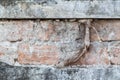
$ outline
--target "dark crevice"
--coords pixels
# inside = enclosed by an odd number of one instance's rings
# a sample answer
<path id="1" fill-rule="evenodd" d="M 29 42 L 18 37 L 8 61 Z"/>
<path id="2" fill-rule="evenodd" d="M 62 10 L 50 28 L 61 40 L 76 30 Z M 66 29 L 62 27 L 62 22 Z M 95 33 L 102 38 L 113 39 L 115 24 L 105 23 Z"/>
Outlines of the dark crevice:
<path id="1" fill-rule="evenodd" d="M 19 39 L 17 40 L 10 40 L 12 41 L 8 40 L 8 41 L 12 43 L 21 42 L 22 40 L 23 39 Z"/>

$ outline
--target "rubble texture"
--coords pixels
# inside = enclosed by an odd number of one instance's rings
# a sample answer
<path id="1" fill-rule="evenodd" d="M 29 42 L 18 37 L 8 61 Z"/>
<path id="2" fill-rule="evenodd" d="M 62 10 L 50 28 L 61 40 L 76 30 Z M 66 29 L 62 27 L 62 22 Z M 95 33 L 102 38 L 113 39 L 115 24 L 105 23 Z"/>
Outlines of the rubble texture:
<path id="1" fill-rule="evenodd" d="M 0 0 L 0 18 L 11 18 L 15 19 L 26 18 L 120 18 L 120 14 L 119 16 L 120 10 L 120 1 L 118 0 Z"/>
<path id="2" fill-rule="evenodd" d="M 85 30 L 84 32 L 85 27 L 79 24 L 79 22 L 62 21 L 48 20 L 40 20 L 42 21 L 37 20 L 33 21 L 29 20 L 22 20 L 18 21 L 0 21 L 0 36 L 1 34 L 0 43 L 0 60 L 9 64 L 14 65 L 16 64 L 16 62 L 20 64 L 43 64 L 54 65 L 58 63 L 59 62 L 63 62 L 82 52 L 82 51 L 84 47 L 84 36 Z"/>
<path id="3" fill-rule="evenodd" d="M 1 19 L 0 24 L 0 61 L 7 63 L 7 64 L 19 66 L 29 64 L 36 65 L 40 64 L 51 65 L 55 65 L 59 63 L 60 62 L 65 62 L 70 59 L 74 61 L 77 57 L 83 50 L 85 45 L 84 42 L 85 34 L 85 30 L 86 26 L 83 26 L 85 25 L 79 23 L 80 20 L 11 20 L 6 20 L 2 21 Z M 91 22 L 90 35 L 90 40 L 91 40 L 89 49 L 82 57 L 78 57 L 79 59 L 75 62 L 68 65 L 115 65 L 120 64 L 120 44 L 120 40 L 119 42 L 120 37 L 118 36 L 119 32 L 119 28 L 120 21 L 118 20 L 93 20 L 93 22 Z M 98 36 L 101 38 L 101 42 L 99 41 Z M 93 27 L 97 30 L 97 34 L 93 28 Z"/>
<path id="4" fill-rule="evenodd" d="M 90 44 L 89 48 L 86 53 L 75 62 L 68 65 L 70 67 L 67 67 L 59 68 L 55 66 L 60 62 L 63 62 L 69 59 L 70 59 L 74 60 L 77 54 L 82 51 L 85 45 L 84 43 L 85 33 L 86 26 L 80 22 L 83 20 L 77 19 L 69 19 L 63 20 L 53 19 L 51 20 L 0 20 L 0 74 L 0 80 L 40 80 L 38 79 L 45 80 L 118 80 L 120 79 L 119 74 L 120 76 L 119 64 L 120 66 L 120 43 L 119 38 L 120 40 L 119 33 L 119 29 L 120 21 L 118 20 L 98 20 L 96 19 L 91 22 L 90 33 Z"/>
<path id="5" fill-rule="evenodd" d="M 0 80 L 120 80 L 120 67 L 118 66 L 110 66 L 112 67 L 108 66 L 109 67 L 99 66 L 100 67 L 96 66 L 82 67 L 77 67 L 69 68 L 59 69 L 51 67 L 23 67 L 16 67 L 10 66 L 4 63 L 0 63 L 1 67 L 0 65 Z"/>
<path id="6" fill-rule="evenodd" d="M 120 80 L 120 38 L 119 34 L 120 26 L 120 20 L 114 20 L 116 18 L 120 18 L 120 0 L 0 0 L 0 80 Z M 97 18 L 115 18 L 110 20 L 101 20 Z M 90 40 L 90 46 L 86 46 L 86 38 L 89 45 L 89 38 Z M 83 22 L 87 20 L 92 22 L 89 23 L 91 24 Z M 63 64 L 62 68 L 57 65 L 61 63 Z M 81 19 L 79 18 L 93 18 L 91 19 Z M 84 53 L 82 56 L 82 51 Z"/>

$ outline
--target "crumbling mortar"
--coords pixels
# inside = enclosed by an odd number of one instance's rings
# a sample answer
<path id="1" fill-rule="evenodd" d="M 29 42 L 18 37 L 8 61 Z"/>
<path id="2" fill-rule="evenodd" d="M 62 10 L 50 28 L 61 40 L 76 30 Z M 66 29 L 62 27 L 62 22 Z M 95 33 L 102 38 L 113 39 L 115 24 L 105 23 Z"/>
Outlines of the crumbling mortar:
<path id="1" fill-rule="evenodd" d="M 71 61 L 68 61 L 69 62 L 64 64 L 62 67 L 67 66 L 77 61 L 77 60 L 80 59 L 85 53 L 89 51 L 89 47 L 90 47 L 90 32 L 89 31 L 90 31 L 89 29 L 92 28 L 93 30 L 95 30 L 96 33 L 100 42 L 113 42 L 113 41 L 119 41 L 119 40 L 103 40 L 96 29 L 94 28 L 97 27 L 97 26 L 94 27 L 94 26 L 91 25 L 93 21 L 93 19 L 92 20 L 90 19 L 90 20 L 89 19 L 87 20 L 86 18 L 85 20 L 78 20 L 78 19 L 74 19 L 72 20 L 73 19 L 59 20 L 59 19 L 57 19 L 52 21 L 53 26 L 55 21 L 65 21 L 65 25 L 66 25 L 66 22 L 70 21 L 70 22 L 76 22 L 77 21 L 79 23 L 79 26 L 82 24 L 86 25 L 84 27 L 86 28 L 85 34 L 86 33 L 85 35 L 85 38 L 87 38 L 87 40 L 84 41 L 85 44 L 85 48 L 83 49 L 83 54 L 80 55 L 78 58 L 76 58 L 75 60 L 72 60 L 72 62 Z M 41 24 L 39 24 L 39 22 L 42 23 L 38 20 L 38 22 L 34 21 L 35 22 L 35 25 L 33 25 L 33 31 L 36 29 L 37 29 L 38 26 L 38 24 L 41 26 Z M 16 41 L 9 41 L 10 43 L 22 42 L 22 39 L 21 40 L 16 40 Z M 110 65 L 113 65 L 114 63 L 111 62 L 111 60 L 110 60 Z M 15 62 L 18 62 L 18 60 L 17 59 L 14 59 Z M 58 66 L 61 67 L 61 66 Z M 80 28 L 80 27 L 79 27 Z M 87 32 L 87 33 L 86 32 Z M 87 34 L 87 35 L 86 35 Z"/>
<path id="2" fill-rule="evenodd" d="M 90 28 L 91 20 L 80 20 L 74 19 L 72 20 L 68 19 L 70 20 L 66 19 L 65 20 L 56 20 L 58 21 L 64 21 L 65 23 L 65 27 L 66 25 L 67 27 L 66 22 L 70 22 L 68 21 L 73 22 L 78 21 L 79 26 L 78 26 L 80 30 L 80 25 L 83 24 L 84 24 L 85 29 L 86 27 L 85 34 L 85 39 L 84 44 L 85 42 L 85 48 L 84 46 L 82 53 L 81 50 L 78 54 L 78 55 L 77 59 L 75 56 L 75 59 L 73 55 L 73 59 L 69 59 L 68 61 L 63 62 L 64 64 L 59 66 L 59 67 L 62 66 L 67 66 L 72 63 L 75 62 L 80 58 L 87 52 L 90 45 L 90 38 L 89 40 L 90 36 L 89 29 Z M 36 19 L 34 22 L 35 24 L 33 26 L 33 33 L 38 26 L 39 22 L 42 23 L 38 20 L 37 21 L 36 23 Z M 22 40 L 17 40 L 15 41 L 10 41 L 8 42 L 14 43 L 18 42 L 22 42 Z M 18 62 L 18 60 L 16 57 L 14 60 L 14 63 Z M 54 26 L 54 21 L 57 21 L 55 20 L 53 20 L 52 23 Z M 41 24 L 39 25 L 42 26 Z M 50 21 L 51 21 L 51 20 L 50 19 Z M 89 23 L 89 21 L 90 21 L 90 22 Z M 81 53 L 83 54 L 80 54 Z M 58 66 L 58 65 L 57 64 L 57 66 Z"/>

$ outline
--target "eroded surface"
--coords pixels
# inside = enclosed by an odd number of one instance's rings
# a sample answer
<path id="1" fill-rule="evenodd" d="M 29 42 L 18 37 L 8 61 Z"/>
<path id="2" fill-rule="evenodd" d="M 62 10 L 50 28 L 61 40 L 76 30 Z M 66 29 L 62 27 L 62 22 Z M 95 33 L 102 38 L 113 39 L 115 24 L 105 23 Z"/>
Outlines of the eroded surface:
<path id="1" fill-rule="evenodd" d="M 118 0 L 87 0 L 74 0 L 70 1 L 64 0 L 0 0 L 0 18 L 120 18 L 120 14 L 119 16 L 120 10 L 120 1 Z"/>

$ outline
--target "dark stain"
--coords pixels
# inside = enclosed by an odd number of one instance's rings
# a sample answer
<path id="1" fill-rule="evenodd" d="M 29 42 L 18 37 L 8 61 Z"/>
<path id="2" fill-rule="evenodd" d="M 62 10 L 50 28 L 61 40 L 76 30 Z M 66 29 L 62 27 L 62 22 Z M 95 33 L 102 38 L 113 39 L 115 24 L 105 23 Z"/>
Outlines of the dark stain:
<path id="1" fill-rule="evenodd" d="M 75 69 L 69 69 L 66 71 L 69 76 L 72 75 L 73 75 L 77 72 L 79 72 Z"/>
<path id="2" fill-rule="evenodd" d="M 73 74 L 73 72 L 71 70 L 67 70 L 67 73 L 69 76 Z"/>
<path id="3" fill-rule="evenodd" d="M 50 69 L 47 70 L 47 68 L 44 72 L 44 75 L 45 79 L 43 80 L 58 80 L 56 75 L 52 73 Z"/>
<path id="4" fill-rule="evenodd" d="M 65 1 L 87 1 L 85 0 L 62 0 Z M 95 1 L 93 0 L 86 0 L 89 1 Z"/>
<path id="5" fill-rule="evenodd" d="M 10 65 L 2 62 L 0 62 L 0 67 L 12 68 L 13 66 Z"/>
<path id="6" fill-rule="evenodd" d="M 29 1 L 23 0 L 0 0 L 0 4 L 3 6 L 13 6 L 17 4 L 18 3 L 24 2 L 25 3 L 34 3 L 42 5 L 47 5 L 56 4 L 58 3 L 54 0 L 32 0 L 34 1 L 28 0 Z"/>
<path id="7" fill-rule="evenodd" d="M 10 6 L 16 5 L 14 4 L 18 1 L 22 1 L 20 0 L 0 0 L 0 4 L 3 6 L 9 6 L 12 5 Z"/>
<path id="8" fill-rule="evenodd" d="M 54 0 L 34 0 L 34 3 L 44 6 L 49 6 L 47 5 L 51 6 L 49 5 L 54 5 L 58 4 L 58 2 Z"/>
<path id="9" fill-rule="evenodd" d="M 1 62 L 0 63 L 0 80 L 29 80 L 30 75 L 29 77 L 28 74 L 28 73 L 31 68 L 25 67 L 26 68 L 23 67 L 11 66 L 5 63 Z"/>

